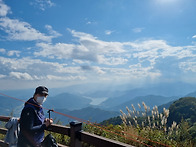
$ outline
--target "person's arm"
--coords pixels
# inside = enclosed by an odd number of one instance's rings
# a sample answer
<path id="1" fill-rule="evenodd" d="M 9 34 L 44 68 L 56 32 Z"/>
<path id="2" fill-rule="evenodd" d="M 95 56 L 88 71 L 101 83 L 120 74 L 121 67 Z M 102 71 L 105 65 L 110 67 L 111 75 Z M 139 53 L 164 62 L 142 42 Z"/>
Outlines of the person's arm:
<path id="1" fill-rule="evenodd" d="M 22 122 L 21 122 L 24 128 L 29 131 L 32 132 L 37 132 L 45 130 L 47 126 L 46 125 L 45 123 L 44 123 L 40 125 L 34 126 L 35 114 L 36 116 L 35 111 L 33 108 L 27 108 L 23 110 L 22 113 L 21 118 Z"/>

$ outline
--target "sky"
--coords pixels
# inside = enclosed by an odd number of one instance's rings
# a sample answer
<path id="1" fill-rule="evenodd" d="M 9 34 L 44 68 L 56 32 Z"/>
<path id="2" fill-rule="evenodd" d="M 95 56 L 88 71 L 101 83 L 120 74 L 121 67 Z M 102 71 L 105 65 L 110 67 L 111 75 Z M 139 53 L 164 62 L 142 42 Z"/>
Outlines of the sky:
<path id="1" fill-rule="evenodd" d="M 39 85 L 44 85 L 51 88 L 71 86 L 72 85 L 97 83 L 105 85 L 116 85 L 131 84 L 134 86 L 144 86 L 150 83 L 181 82 L 192 83 L 196 83 L 196 1 L 194 0 L 89 0 L 0 0 L 0 89 L 4 90 L 32 88 Z"/>

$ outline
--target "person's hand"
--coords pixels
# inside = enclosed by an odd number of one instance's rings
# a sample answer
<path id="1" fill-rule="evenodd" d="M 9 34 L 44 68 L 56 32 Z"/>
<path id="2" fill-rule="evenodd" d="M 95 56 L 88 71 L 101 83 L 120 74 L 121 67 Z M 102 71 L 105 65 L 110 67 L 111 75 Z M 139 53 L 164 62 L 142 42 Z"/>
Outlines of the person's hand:
<path id="1" fill-rule="evenodd" d="M 45 122 L 44 123 L 46 126 L 47 127 L 53 123 L 53 119 L 47 119 L 49 118 L 45 119 Z"/>

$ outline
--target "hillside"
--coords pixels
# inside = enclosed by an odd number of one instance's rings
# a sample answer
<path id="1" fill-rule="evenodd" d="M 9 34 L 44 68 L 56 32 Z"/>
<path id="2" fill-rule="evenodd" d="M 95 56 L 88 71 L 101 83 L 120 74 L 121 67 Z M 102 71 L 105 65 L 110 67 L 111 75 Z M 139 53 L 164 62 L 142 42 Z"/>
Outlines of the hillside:
<path id="1" fill-rule="evenodd" d="M 81 96 L 79 96 L 72 94 L 67 93 L 63 93 L 58 95 L 57 95 L 53 97 L 48 97 L 46 103 L 45 101 L 44 106 L 49 108 L 64 109 L 72 110 L 84 108 L 89 106 L 91 101 L 91 100 L 88 99 Z"/>
<path id="2" fill-rule="evenodd" d="M 68 115 L 70 115 L 81 119 L 88 120 L 92 122 L 100 122 L 102 121 L 110 118 L 113 117 L 120 115 L 120 113 L 119 112 L 111 111 L 107 111 L 99 109 L 99 108 L 88 107 L 86 108 L 82 108 L 84 109 L 70 111 L 65 109 L 55 109 L 55 111 L 56 111 L 67 114 Z M 52 112 L 52 117 L 58 119 L 64 123 L 64 124 L 68 124 L 71 120 L 71 119 L 64 116 L 53 113 Z"/>
<path id="3" fill-rule="evenodd" d="M 184 97 L 186 98 L 181 98 L 173 103 L 169 108 L 170 112 L 168 120 L 168 123 L 169 125 L 174 121 L 178 123 L 183 119 L 188 121 L 190 124 L 194 124 L 196 121 L 196 98 L 194 97 Z"/>
<path id="4" fill-rule="evenodd" d="M 191 93 L 190 93 L 185 96 L 186 97 L 196 97 L 196 91 Z"/>
<path id="5" fill-rule="evenodd" d="M 161 114 L 163 112 L 163 108 L 168 109 L 169 109 L 170 105 L 174 103 L 176 100 L 172 100 L 174 101 L 171 101 L 165 104 L 163 104 L 159 106 L 158 105 L 158 110 Z"/>
<path id="6" fill-rule="evenodd" d="M 100 109 L 91 108 L 89 107 L 91 102 L 92 101 L 88 99 L 81 96 L 76 95 L 67 93 L 62 93 L 53 97 L 49 96 L 47 100 L 44 104 L 44 107 L 51 109 L 61 109 L 65 111 L 67 113 L 72 114 L 75 116 L 80 116 L 86 119 L 91 119 L 97 121 L 102 121 L 109 118 L 116 116 L 113 112 L 117 112 L 117 114 L 121 108 L 124 112 L 126 112 L 125 107 L 128 106 L 131 110 L 131 104 L 135 104 L 134 105 L 137 110 L 138 108 L 137 104 L 142 102 L 143 101 L 149 106 L 152 108 L 155 105 L 159 106 L 158 108 L 160 113 L 163 109 L 163 107 L 168 108 L 171 104 L 172 103 L 178 99 L 178 97 L 167 97 L 155 95 L 142 96 L 133 98 L 134 99 L 125 102 L 121 104 L 122 100 L 118 101 L 118 105 L 114 107 L 109 107 L 111 103 L 108 103 L 108 109 L 104 109 L 104 107 L 97 107 Z M 9 97 L 0 96 L 1 107 L 0 108 L 0 114 L 3 115 L 10 115 L 11 111 L 12 113 L 13 111 L 15 116 L 19 116 L 23 107 L 24 103 L 25 102 L 23 102 L 8 98 Z M 23 97 L 22 93 L 17 93 L 18 97 L 19 95 L 25 99 L 25 101 L 30 97 L 26 98 L 28 94 L 29 93 L 25 92 Z M 97 110 L 100 114 L 105 115 L 104 112 L 108 115 L 106 117 L 99 115 L 95 115 L 96 113 L 97 112 L 93 110 Z M 190 93 L 186 95 L 193 95 L 196 93 L 194 92 Z M 94 111 L 94 114 L 89 112 Z M 13 92 L 11 96 L 14 96 Z M 104 95 L 100 95 L 98 96 L 102 96 Z M 96 107 L 98 106 L 93 106 Z M 64 110 L 66 109 L 67 111 Z M 108 113 L 111 112 L 113 113 Z M 76 114 L 78 113 L 79 115 Z"/>
<path id="7" fill-rule="evenodd" d="M 10 115 L 12 112 L 15 116 L 19 116 L 19 115 L 24 105 L 24 103 L 20 101 L 9 98 L 4 96 L 0 96 L 0 105 L 1 103 L 0 110 L 0 115 Z"/>
<path id="8" fill-rule="evenodd" d="M 178 97 L 182 97 L 184 96 L 191 91 L 193 91 L 195 90 L 194 85 L 189 84 L 185 83 L 177 82 L 178 83 L 163 84 L 165 83 L 154 85 L 149 85 L 148 87 L 132 89 L 121 92 L 121 95 L 115 95 L 114 97 L 110 97 L 105 101 L 100 104 L 100 107 L 103 109 L 108 109 L 112 107 L 114 107 L 118 105 L 134 99 L 135 98 L 140 96 L 155 95 L 165 97 L 171 97 L 175 96 Z M 168 102 L 173 100 L 172 99 L 168 101 Z M 161 103 L 164 104 L 165 102 Z"/>
<path id="9" fill-rule="evenodd" d="M 118 125 L 122 124 L 122 121 L 120 117 L 118 116 L 116 117 L 110 118 L 106 120 L 105 119 L 102 123 L 101 121 L 101 124 L 105 125 L 109 124 Z M 158 109 L 159 113 L 162 113 L 163 112 L 163 108 L 169 109 L 170 105 L 174 103 L 175 101 L 176 100 L 169 102 L 165 104 L 163 104 L 159 106 L 158 105 Z M 124 112 L 127 113 L 126 109 Z M 151 114 L 152 113 L 148 114 L 151 115 Z"/>
<path id="10" fill-rule="evenodd" d="M 131 110 L 131 105 L 133 104 L 135 106 L 136 110 L 139 110 L 138 106 L 138 102 L 141 106 L 143 101 L 147 106 L 149 106 L 151 108 L 155 106 L 155 105 L 157 106 L 168 103 L 169 102 L 173 100 L 179 99 L 176 97 L 166 97 L 153 95 L 149 95 L 147 96 L 143 96 L 137 97 L 131 100 L 116 106 L 111 108 L 110 110 L 120 110 L 120 109 L 124 111 L 125 111 L 127 105 Z"/>

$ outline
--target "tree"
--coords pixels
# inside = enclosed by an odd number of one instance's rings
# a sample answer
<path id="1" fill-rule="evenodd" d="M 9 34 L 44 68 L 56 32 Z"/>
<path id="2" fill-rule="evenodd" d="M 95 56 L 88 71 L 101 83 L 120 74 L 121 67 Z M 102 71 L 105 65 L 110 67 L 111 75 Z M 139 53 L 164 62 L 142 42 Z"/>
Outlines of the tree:
<path id="1" fill-rule="evenodd" d="M 184 97 L 186 98 L 181 98 L 173 103 L 170 107 L 169 110 L 170 112 L 168 120 L 168 125 L 171 125 L 173 121 L 174 121 L 178 123 L 180 123 L 182 119 L 182 118 L 190 123 L 190 125 L 193 125 L 196 120 L 196 98 L 192 97 Z"/>

